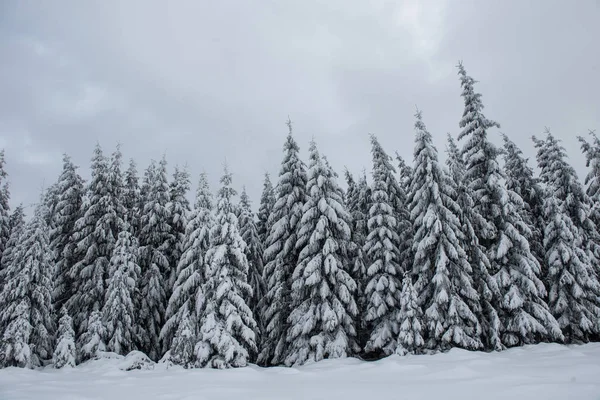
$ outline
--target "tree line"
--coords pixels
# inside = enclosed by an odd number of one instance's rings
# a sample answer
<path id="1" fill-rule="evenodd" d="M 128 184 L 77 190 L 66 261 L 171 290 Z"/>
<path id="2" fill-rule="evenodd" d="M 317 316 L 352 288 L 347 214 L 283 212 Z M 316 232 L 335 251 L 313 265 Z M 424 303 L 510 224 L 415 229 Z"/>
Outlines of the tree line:
<path id="1" fill-rule="evenodd" d="M 125 168 L 119 147 L 108 157 L 97 144 L 91 162 L 91 179 L 86 183 L 67 154 L 58 181 L 43 192 L 32 215 L 26 222 L 22 205 L 11 211 L 3 151 L 0 158 L 0 366 L 73 366 L 109 351 L 123 355 L 138 349 L 154 360 L 187 367 L 238 368 L 254 362 L 264 366 L 293 366 L 326 359 L 355 356 L 375 360 L 393 354 L 423 354 L 458 349 L 493 351 L 540 342 L 583 343 L 600 338 L 600 140 L 592 131 L 589 140 L 579 137 L 589 171 L 582 185 L 560 142 L 547 130 L 543 137 L 534 137 L 538 175 L 515 143 L 503 134 L 503 148 L 496 147 L 487 135 L 500 124 L 485 117 L 481 94 L 475 91 L 475 81 L 458 65 L 464 108 L 457 139 L 448 134 L 446 163 L 442 163 L 420 110 L 415 113 L 414 159 L 411 166 L 398 156 L 395 161 L 371 134 L 372 172 L 369 180 L 365 172 L 356 177 L 345 170 L 346 189 L 314 140 L 310 143 L 308 163 L 301 159 L 290 121 L 277 183 L 265 174 L 261 199 L 256 214 L 244 187 L 238 199 L 230 171 L 225 167 L 216 196 L 210 190 L 206 174 L 200 175 L 193 205 L 187 200 L 192 180 L 186 168 L 176 168 L 169 179 L 166 158 L 150 163 L 140 180 L 134 160 Z"/>

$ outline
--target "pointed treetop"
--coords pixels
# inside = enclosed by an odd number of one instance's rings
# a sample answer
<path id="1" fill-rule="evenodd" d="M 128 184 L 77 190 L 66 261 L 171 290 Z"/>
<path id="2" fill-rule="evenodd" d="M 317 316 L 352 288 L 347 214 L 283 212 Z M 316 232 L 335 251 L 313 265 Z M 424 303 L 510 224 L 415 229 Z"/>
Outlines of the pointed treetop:
<path id="1" fill-rule="evenodd" d="M 292 122 L 288 114 L 288 120 L 287 118 L 286 124 L 288 127 L 288 135 L 292 136 Z"/>

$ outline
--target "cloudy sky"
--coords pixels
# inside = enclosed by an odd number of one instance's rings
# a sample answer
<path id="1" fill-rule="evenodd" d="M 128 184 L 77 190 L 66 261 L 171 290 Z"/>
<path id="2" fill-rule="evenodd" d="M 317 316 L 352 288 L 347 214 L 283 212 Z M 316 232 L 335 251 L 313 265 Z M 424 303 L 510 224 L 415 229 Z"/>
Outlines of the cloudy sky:
<path id="1" fill-rule="evenodd" d="M 375 133 L 391 154 L 395 151 L 412 160 L 414 109 L 417 104 L 440 150 L 444 149 L 446 132 L 457 134 L 463 105 L 455 65 L 462 60 L 483 94 L 487 117 L 499 121 L 503 129 L 490 132 L 495 141 L 500 131 L 506 133 L 534 159 L 530 135 L 542 133 L 546 125 L 563 141 L 577 170 L 583 175 L 585 166 L 575 137 L 600 126 L 600 23 L 600 0 L 505 0 L 403 1 L 325 0 L 279 1 L 275 0 L 171 1 L 132 0 L 48 1 L 0 1 L 0 147 L 5 147 L 12 192 L 12 204 L 36 201 L 40 188 L 54 181 L 61 169 L 61 153 L 70 153 L 87 179 L 94 143 L 99 142 L 108 153 L 120 142 L 125 156 L 137 159 L 140 169 L 166 153 L 170 165 L 188 163 L 194 182 L 202 170 L 208 171 L 215 186 L 226 158 L 237 186 L 246 185 L 257 203 L 264 172 L 278 173 L 288 114 L 304 155 L 312 136 L 339 173 L 345 165 L 355 173 L 370 165 L 368 133 Z"/>

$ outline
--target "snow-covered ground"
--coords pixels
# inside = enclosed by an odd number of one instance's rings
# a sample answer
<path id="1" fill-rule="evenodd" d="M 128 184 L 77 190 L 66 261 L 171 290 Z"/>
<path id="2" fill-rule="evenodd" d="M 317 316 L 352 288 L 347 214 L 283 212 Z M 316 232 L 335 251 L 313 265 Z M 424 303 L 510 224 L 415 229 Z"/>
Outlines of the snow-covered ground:
<path id="1" fill-rule="evenodd" d="M 600 343 L 580 346 L 566 346 L 547 344 L 512 349 L 504 352 L 488 354 L 454 350 L 446 354 L 427 356 L 392 357 L 376 362 L 364 362 L 354 359 L 326 361 L 299 368 L 261 368 L 254 366 L 242 369 L 220 370 L 171 368 L 167 370 L 159 364 L 152 370 L 123 371 L 119 369 L 124 360 L 112 359 L 89 362 L 72 370 L 47 369 L 36 371 L 13 368 L 0 370 L 0 400 L 36 399 L 81 400 L 94 399 L 125 400 L 198 400 L 239 399 L 247 400 L 322 399 L 332 400 L 437 399 L 512 399 L 573 400 L 600 399 Z"/>

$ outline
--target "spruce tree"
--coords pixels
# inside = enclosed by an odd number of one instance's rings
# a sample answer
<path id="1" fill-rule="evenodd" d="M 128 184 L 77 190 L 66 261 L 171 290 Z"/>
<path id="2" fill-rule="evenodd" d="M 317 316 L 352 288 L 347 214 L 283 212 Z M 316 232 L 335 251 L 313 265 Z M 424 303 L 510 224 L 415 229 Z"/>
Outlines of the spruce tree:
<path id="1" fill-rule="evenodd" d="M 140 225 L 141 201 L 141 194 L 139 185 L 139 181 L 136 162 L 132 159 L 130 159 L 129 166 L 125 173 L 124 180 L 122 203 L 125 209 L 126 220 L 129 224 L 131 233 L 136 237 L 139 235 Z"/>
<path id="2" fill-rule="evenodd" d="M 9 240 L 5 243 L 5 248 L 1 255 L 0 264 L 0 293 L 1 293 L 3 285 L 6 279 L 6 275 L 10 266 L 12 265 L 16 253 L 16 249 L 19 247 L 21 235 L 24 229 L 25 224 L 24 219 L 24 213 L 22 204 L 21 204 L 15 208 L 9 219 L 9 233 L 10 231 Z M 2 332 L 2 327 L 0 324 L 0 335 Z"/>
<path id="3" fill-rule="evenodd" d="M 59 321 L 59 325 L 57 333 L 57 343 L 53 354 L 52 361 L 54 368 L 75 367 L 76 363 L 75 333 L 74 333 L 72 320 L 68 313 L 68 311 L 64 305 L 61 309 L 61 316 Z"/>
<path id="4" fill-rule="evenodd" d="M 217 215 L 210 234 L 211 242 L 206 255 L 206 280 L 200 312 L 199 340 L 196 346 L 197 360 L 199 366 L 217 368 L 242 367 L 247 365 L 248 360 L 257 350 L 255 336 L 257 326 L 247 302 L 252 297 L 252 289 L 248 283 L 248 262 L 244 253 L 245 244 L 239 233 L 231 199 L 236 194 L 231 185 L 232 177 L 226 168 L 221 180 L 222 186 L 218 192 Z"/>
<path id="5" fill-rule="evenodd" d="M 76 244 L 72 239 L 75 229 L 75 225 L 80 216 L 84 189 L 84 181 L 78 173 L 76 167 L 69 156 L 65 154 L 63 158 L 63 169 L 56 185 L 57 201 L 55 209 L 50 222 L 50 246 L 53 252 L 55 269 L 53 298 L 55 310 L 60 310 L 65 303 L 72 295 L 73 284 L 69 274 L 76 261 L 74 260 Z"/>
<path id="6" fill-rule="evenodd" d="M 257 216 L 258 218 L 257 227 L 260 243 L 265 244 L 270 230 L 269 220 L 275 203 L 275 191 L 272 185 L 269 174 L 265 173 L 262 193 L 260 203 L 260 205 Z"/>
<path id="7" fill-rule="evenodd" d="M 33 217 L 26 225 L 20 237 L 18 245 L 14 252 L 13 259 L 5 272 L 6 279 L 0 295 L 0 302 L 3 306 L 0 312 L 0 327 L 4 328 L 0 354 L 5 354 L 4 365 L 27 366 L 38 366 L 52 357 L 53 336 L 55 331 L 51 301 L 52 279 L 53 270 L 48 239 L 48 228 L 44 217 L 45 213 L 44 204 L 40 203 L 36 208 Z"/>
<path id="8" fill-rule="evenodd" d="M 390 163 L 390 159 L 378 142 L 375 136 L 371 136 L 373 163 L 373 179 L 369 217 L 367 226 L 368 232 L 365 243 L 364 250 L 367 261 L 367 279 L 365 289 L 365 319 L 369 333 L 369 338 L 365 347 L 365 351 L 375 356 L 390 355 L 396 350 L 398 333 L 398 316 L 401 287 L 400 277 L 402 273 L 399 244 L 397 211 L 392 200 L 397 184 L 393 179 L 393 168 Z"/>
<path id="9" fill-rule="evenodd" d="M 171 350 L 171 361 L 184 365 L 195 362 L 195 354 L 188 356 L 186 347 L 181 348 L 179 344 L 174 343 L 174 338 L 179 332 L 188 336 L 189 332 L 185 329 L 180 332 L 180 328 L 184 318 L 184 314 L 187 313 L 188 322 L 195 328 L 191 332 L 195 334 L 198 324 L 199 311 L 197 306 L 202 301 L 204 294 L 202 287 L 205 281 L 206 260 L 205 256 L 210 244 L 210 232 L 213 222 L 212 210 L 214 205 L 208 182 L 206 173 L 202 173 L 199 180 L 194 208 L 187 223 L 182 256 L 177 266 L 177 277 L 166 311 L 166 321 L 160 333 L 164 351 Z"/>
<path id="10" fill-rule="evenodd" d="M 182 169 L 176 166 L 170 186 L 170 201 L 168 205 L 168 210 L 170 219 L 169 224 L 171 228 L 172 237 L 172 241 L 169 246 L 169 263 L 172 269 L 169 279 L 167 296 L 169 295 L 177 278 L 176 267 L 180 260 L 183 250 L 187 220 L 191 210 L 189 201 L 187 195 L 190 189 L 190 177 L 186 167 Z"/>
<path id="11" fill-rule="evenodd" d="M 513 346 L 541 341 L 561 340 L 562 336 L 557 322 L 550 313 L 544 299 L 546 291 L 539 277 L 540 266 L 530 249 L 527 236 L 531 233 L 518 212 L 523 205 L 522 199 L 514 192 L 506 189 L 505 176 L 498 163 L 499 150 L 487 139 L 488 130 L 499 125 L 484 116 L 481 95 L 474 91 L 474 80 L 467 75 L 461 63 L 458 67 L 462 85 L 465 108 L 459 125 L 463 129 L 459 135 L 459 139 L 465 142 L 462 153 L 466 163 L 464 178 L 474 196 L 474 211 L 485 218 L 474 226 L 475 232 L 481 244 L 485 247 L 501 296 L 497 303 L 501 323 L 502 343 L 507 346 Z"/>
<path id="12" fill-rule="evenodd" d="M 399 183 L 406 193 L 409 192 L 412 185 L 413 169 L 400 155 L 397 151 L 396 154 L 396 160 L 398 161 L 399 179 Z"/>
<path id="13" fill-rule="evenodd" d="M 241 215 L 238 222 L 240 234 L 246 245 L 244 253 L 245 253 L 249 266 L 248 281 L 252 288 L 253 292 L 253 296 L 248 301 L 248 305 L 251 309 L 256 320 L 259 320 L 258 316 L 259 312 L 258 303 L 263 298 L 265 291 L 262 279 L 263 267 L 262 252 L 263 254 L 263 244 L 260 240 L 254 216 L 254 214 L 251 209 L 251 203 L 244 187 L 240 196 Z"/>
<path id="14" fill-rule="evenodd" d="M 186 304 L 182 309 L 181 320 L 174 336 L 170 351 L 170 361 L 177 365 L 181 365 L 185 368 L 191 368 L 195 366 L 196 356 L 195 351 L 195 347 L 197 340 L 197 325 L 192 321 L 197 321 L 197 318 L 191 316 Z"/>
<path id="15" fill-rule="evenodd" d="M 8 183 L 7 181 L 8 175 L 5 169 L 5 154 L 4 150 L 0 150 L 0 256 L 4 251 L 5 247 L 10 235 L 10 224 L 9 220 L 10 216 L 10 209 L 9 205 L 10 195 Z"/>
<path id="16" fill-rule="evenodd" d="M 298 240 L 296 246 L 299 253 L 298 263 L 292 276 L 292 307 L 288 321 L 290 325 L 287 332 L 288 350 L 285 360 L 285 365 L 299 365 L 324 359 L 346 357 L 358 351 L 354 318 L 358 312 L 355 299 L 356 284 L 349 274 L 351 267 L 347 252 L 351 238 L 350 233 L 350 216 L 344 207 L 342 193 L 335 179 L 335 175 L 328 165 L 322 161 L 314 141 L 310 145 L 310 163 L 307 175 L 307 198 L 298 230 Z"/>
<path id="17" fill-rule="evenodd" d="M 546 261 L 548 265 L 548 277 L 549 295 L 548 302 L 550 310 L 557 320 L 567 340 L 571 342 L 586 342 L 597 336 L 600 330 L 600 284 L 589 259 L 582 246 L 582 238 L 567 212 L 563 207 L 565 203 L 556 198 L 554 193 L 558 189 L 552 188 L 544 203 L 545 211 L 544 216 L 547 222 L 545 230 L 544 243 L 546 251 Z"/>
<path id="18" fill-rule="evenodd" d="M 407 273 L 404 277 L 400 301 L 399 326 L 399 333 L 397 343 L 396 354 L 403 356 L 409 354 L 418 354 L 423 351 L 425 344 L 423 337 L 422 311 L 418 303 L 417 293 L 412 283 L 411 273 Z"/>
<path id="19" fill-rule="evenodd" d="M 99 352 L 106 351 L 105 339 L 106 335 L 106 330 L 102 322 L 102 312 L 96 310 L 91 312 L 88 320 L 86 324 L 86 329 L 81 336 L 79 341 L 80 345 L 78 349 L 78 362 L 80 363 L 97 357 Z"/>
<path id="20" fill-rule="evenodd" d="M 266 289 L 261 306 L 261 320 L 265 330 L 262 338 L 261 351 L 258 358 L 258 363 L 262 365 L 277 365 L 282 363 L 286 353 L 286 341 L 287 321 L 290 311 L 289 297 L 291 276 L 297 263 L 298 256 L 296 248 L 296 233 L 302 214 L 302 210 L 306 197 L 306 179 L 305 166 L 299 157 L 299 148 L 292 135 L 292 122 L 288 120 L 289 132 L 284 147 L 284 158 L 281 165 L 276 193 L 276 200 L 269 220 L 270 230 L 265 243 L 263 279 Z"/>
<path id="21" fill-rule="evenodd" d="M 102 323 L 106 331 L 105 339 L 108 350 L 119 354 L 126 355 L 135 348 L 135 343 L 137 318 L 134 303 L 136 284 L 141 273 L 138 258 L 139 253 L 137 239 L 130 233 L 128 224 L 126 224 L 120 233 L 111 258 L 109 283 L 106 292 L 106 298 L 102 312 Z"/>
<path id="22" fill-rule="evenodd" d="M 172 268 L 169 257 L 169 245 L 175 241 L 171 230 L 169 209 L 170 193 L 166 173 L 166 160 L 164 156 L 158 166 L 151 166 L 146 177 L 148 189 L 141 221 L 140 244 L 140 264 L 142 269 L 140 322 L 142 331 L 140 346 L 151 359 L 158 360 L 161 352 L 159 337 L 160 332 L 165 320 L 165 307 L 168 301 L 168 294 L 171 290 L 167 288 Z"/>
<path id="23" fill-rule="evenodd" d="M 476 316 L 479 306 L 479 297 L 472 284 L 472 270 L 460 241 L 464 240 L 459 218 L 460 209 L 454 198 L 455 194 L 449 179 L 438 162 L 437 150 L 433 145 L 431 136 L 422 120 L 421 112 L 417 111 L 415 127 L 416 134 L 414 156 L 414 170 L 409 198 L 410 213 L 415 234 L 413 245 L 414 258 L 413 273 L 416 277 L 415 289 L 418 294 L 419 304 L 424 312 L 424 324 L 427 332 L 428 348 L 435 351 L 443 351 L 453 347 L 459 347 L 475 351 L 483 346 L 480 337 L 480 326 Z"/>

